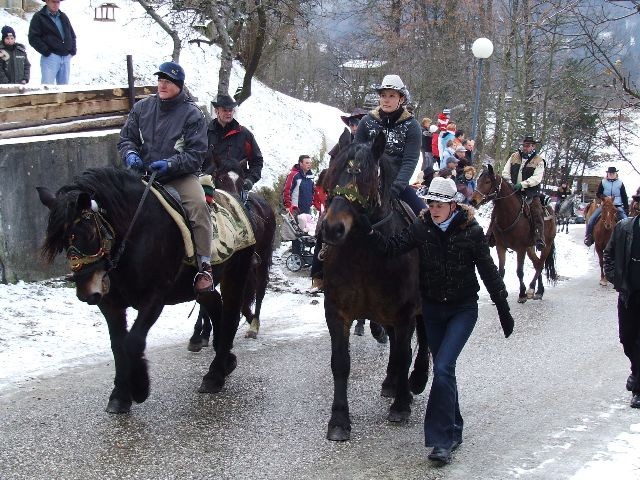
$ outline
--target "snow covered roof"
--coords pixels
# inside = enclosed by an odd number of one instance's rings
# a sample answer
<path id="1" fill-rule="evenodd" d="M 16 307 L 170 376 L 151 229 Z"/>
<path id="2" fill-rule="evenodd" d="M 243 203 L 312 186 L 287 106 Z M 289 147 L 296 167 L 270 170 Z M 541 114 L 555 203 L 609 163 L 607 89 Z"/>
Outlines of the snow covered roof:
<path id="1" fill-rule="evenodd" d="M 383 66 L 387 63 L 386 61 L 368 60 L 362 60 L 354 59 L 343 63 L 340 67 L 342 68 L 361 69 L 374 69 L 379 68 Z"/>

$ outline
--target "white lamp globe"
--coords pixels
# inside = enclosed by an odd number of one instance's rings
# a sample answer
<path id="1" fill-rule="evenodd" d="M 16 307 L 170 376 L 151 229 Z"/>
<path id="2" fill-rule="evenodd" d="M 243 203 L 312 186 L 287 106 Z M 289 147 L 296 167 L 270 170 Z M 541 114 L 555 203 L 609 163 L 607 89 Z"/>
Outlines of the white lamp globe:
<path id="1" fill-rule="evenodd" d="M 493 43 L 487 38 L 483 37 L 476 39 L 472 45 L 472 52 L 475 57 L 480 59 L 484 59 L 488 58 L 492 55 L 493 51 Z"/>

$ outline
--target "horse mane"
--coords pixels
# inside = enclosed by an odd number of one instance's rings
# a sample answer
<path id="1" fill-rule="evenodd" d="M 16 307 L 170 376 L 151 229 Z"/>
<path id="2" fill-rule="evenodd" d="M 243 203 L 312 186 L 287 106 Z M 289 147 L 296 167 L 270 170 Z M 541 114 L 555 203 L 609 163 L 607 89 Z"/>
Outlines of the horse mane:
<path id="1" fill-rule="evenodd" d="M 361 172 L 358 177 L 359 182 L 359 187 L 365 187 L 364 191 L 359 191 L 366 199 L 376 198 L 379 193 L 382 205 L 388 205 L 391 179 L 389 174 L 390 164 L 390 158 L 384 153 L 378 161 L 374 158 L 371 150 L 372 142 L 367 143 L 351 143 L 348 147 L 341 150 L 331 163 L 324 179 L 323 185 L 330 196 L 333 189 L 338 186 L 343 173 L 346 171 L 349 160 L 358 160 Z M 378 173 L 378 163 L 380 168 Z"/>
<path id="2" fill-rule="evenodd" d="M 225 158 L 220 159 L 218 157 L 215 161 L 215 171 L 224 173 L 231 172 L 237 173 L 240 178 L 244 179 L 244 171 L 243 166 L 244 162 L 240 162 L 230 158 Z"/>
<path id="3" fill-rule="evenodd" d="M 78 214 L 77 207 L 79 197 L 83 194 L 88 194 L 106 213 L 110 222 L 116 231 L 127 226 L 138 203 L 131 201 L 131 195 L 140 200 L 144 187 L 138 176 L 129 171 L 110 167 L 105 168 L 91 168 L 74 178 L 74 183 L 61 187 L 56 194 L 58 201 L 50 211 L 46 233 L 46 237 L 42 249 L 43 257 L 50 263 L 65 248 L 66 232 Z M 134 192 L 140 191 L 139 196 Z"/>

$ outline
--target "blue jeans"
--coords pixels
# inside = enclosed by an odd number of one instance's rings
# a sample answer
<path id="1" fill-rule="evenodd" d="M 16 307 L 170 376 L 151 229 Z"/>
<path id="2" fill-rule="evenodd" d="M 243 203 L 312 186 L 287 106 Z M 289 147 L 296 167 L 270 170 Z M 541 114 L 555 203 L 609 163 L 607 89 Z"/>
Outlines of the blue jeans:
<path id="1" fill-rule="evenodd" d="M 590 218 L 587 224 L 586 233 L 587 235 L 591 235 L 594 227 L 601 214 L 602 208 L 598 206 Z M 624 210 L 623 206 L 616 206 L 619 215 L 619 219 L 624 219 L 628 217 Z"/>
<path id="2" fill-rule="evenodd" d="M 48 57 L 42 56 L 40 61 L 41 71 L 41 84 L 56 84 L 61 85 L 69 83 L 71 55 L 61 56 L 51 53 Z"/>
<path id="3" fill-rule="evenodd" d="M 424 209 L 427 207 L 423 200 L 418 197 L 415 189 L 408 185 L 399 195 L 399 199 L 407 203 L 414 213 L 417 215 Z"/>
<path id="4" fill-rule="evenodd" d="M 454 442 L 462 440 L 463 421 L 459 407 L 455 370 L 457 359 L 473 330 L 478 317 L 478 307 L 477 302 L 458 305 L 428 302 L 423 299 L 423 316 L 426 327 L 428 343 L 433 359 L 433 380 L 428 400 L 424 422 L 425 446 L 451 448 Z"/>

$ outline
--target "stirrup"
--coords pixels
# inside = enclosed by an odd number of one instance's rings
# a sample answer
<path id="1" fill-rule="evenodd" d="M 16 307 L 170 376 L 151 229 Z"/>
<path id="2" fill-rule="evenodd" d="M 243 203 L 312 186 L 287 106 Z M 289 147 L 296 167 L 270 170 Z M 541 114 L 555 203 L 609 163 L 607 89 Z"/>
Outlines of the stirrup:
<path id="1" fill-rule="evenodd" d="M 195 293 L 203 293 L 210 292 L 214 290 L 214 282 L 212 274 L 208 270 L 204 270 L 201 272 L 197 273 L 194 279 L 193 286 Z M 204 283 L 204 286 L 201 284 Z"/>

